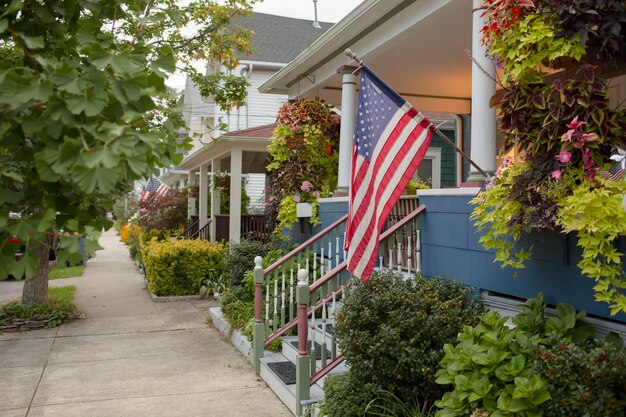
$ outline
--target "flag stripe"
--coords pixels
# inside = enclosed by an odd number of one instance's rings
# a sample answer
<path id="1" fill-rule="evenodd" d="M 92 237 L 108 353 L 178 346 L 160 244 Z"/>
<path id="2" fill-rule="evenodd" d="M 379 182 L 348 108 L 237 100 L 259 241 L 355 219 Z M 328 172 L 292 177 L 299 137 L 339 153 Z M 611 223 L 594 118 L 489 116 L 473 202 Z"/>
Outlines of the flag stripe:
<path id="1" fill-rule="evenodd" d="M 379 238 L 383 225 L 407 184 L 423 158 L 431 141 L 433 125 L 366 67 L 363 66 L 357 112 L 357 121 L 354 138 L 348 216 L 344 248 L 348 251 L 348 271 L 364 280 L 369 278 L 378 255 Z"/>
<path id="2" fill-rule="evenodd" d="M 416 137 L 409 149 L 403 149 L 404 157 L 400 163 L 393 172 L 392 177 L 389 181 L 390 185 L 396 183 L 397 187 L 389 187 L 382 189 L 378 189 L 375 201 L 370 201 L 369 205 L 375 208 L 376 213 L 369 213 L 372 217 L 366 219 L 361 223 L 362 227 L 355 229 L 355 236 L 357 240 L 364 239 L 368 240 L 367 246 L 359 253 L 358 248 L 353 262 L 355 274 L 359 271 L 363 271 L 365 275 L 369 275 L 373 266 L 373 261 L 377 256 L 377 251 L 379 242 L 378 236 L 382 228 L 387 217 L 409 181 L 411 177 L 404 174 L 408 171 L 414 172 L 424 156 L 428 146 L 423 147 L 425 141 L 430 139 L 431 135 L 429 129 L 424 129 L 420 130 L 413 130 L 410 136 Z M 376 202 L 387 202 L 382 204 L 376 204 Z M 375 235 L 372 229 L 377 230 Z M 407 144 L 412 143 L 407 140 Z M 367 268 L 369 264 L 369 271 Z"/>
<path id="3" fill-rule="evenodd" d="M 360 208 L 353 214 L 358 225 L 366 211 L 371 206 L 374 201 L 379 201 L 380 195 L 376 195 L 372 192 L 374 185 L 386 182 L 390 176 L 390 169 L 394 169 L 397 162 L 397 156 L 402 154 L 409 148 L 410 144 L 408 141 L 417 125 L 417 121 L 403 117 L 393 131 L 389 140 L 383 143 L 383 148 L 378 154 L 375 150 L 372 161 L 376 161 L 373 167 L 368 166 L 366 174 L 362 176 L 366 179 L 360 184 L 355 184 L 356 193 L 355 200 L 355 205 Z M 368 195 L 370 202 L 368 205 L 363 204 Z M 380 194 L 384 188 L 380 188 L 377 193 Z M 373 173 L 376 173 L 376 178 L 371 178 Z M 364 183 L 366 186 L 359 186 Z"/>

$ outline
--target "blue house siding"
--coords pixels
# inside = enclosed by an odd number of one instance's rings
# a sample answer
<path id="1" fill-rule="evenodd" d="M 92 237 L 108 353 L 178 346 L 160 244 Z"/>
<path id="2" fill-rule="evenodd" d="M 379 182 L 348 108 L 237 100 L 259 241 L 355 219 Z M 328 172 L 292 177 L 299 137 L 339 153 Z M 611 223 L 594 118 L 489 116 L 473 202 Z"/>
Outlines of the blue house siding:
<path id="1" fill-rule="evenodd" d="M 441 187 L 453 187 L 457 185 L 457 180 L 456 153 L 454 149 L 442 139 L 438 134 L 434 134 L 430 146 L 436 148 L 441 148 Z M 443 130 L 442 133 L 444 133 L 449 140 L 455 141 L 455 134 L 454 130 Z"/>
<path id="2" fill-rule="evenodd" d="M 486 251 L 478 241 L 481 235 L 476 230 L 469 218 L 472 208 L 469 202 L 472 196 L 421 196 L 419 201 L 427 207 L 421 221 L 422 261 L 422 273 L 427 276 L 444 275 L 477 288 L 521 298 L 530 298 L 543 291 L 545 301 L 550 304 L 562 302 L 570 303 L 580 310 L 584 309 L 590 314 L 626 323 L 626 314 L 622 313 L 616 316 L 611 316 L 606 304 L 594 300 L 593 291 L 594 281 L 582 276 L 576 264 L 580 258 L 581 251 L 576 245 L 576 237 L 567 238 L 557 233 L 531 235 L 522 243 L 526 246 L 535 243 L 532 257 L 526 264 L 526 269 L 516 270 L 509 268 L 501 268 L 499 264 L 493 262 L 494 256 L 492 252 Z M 619 244 L 623 252 L 626 243 L 626 239 L 621 238 Z"/>

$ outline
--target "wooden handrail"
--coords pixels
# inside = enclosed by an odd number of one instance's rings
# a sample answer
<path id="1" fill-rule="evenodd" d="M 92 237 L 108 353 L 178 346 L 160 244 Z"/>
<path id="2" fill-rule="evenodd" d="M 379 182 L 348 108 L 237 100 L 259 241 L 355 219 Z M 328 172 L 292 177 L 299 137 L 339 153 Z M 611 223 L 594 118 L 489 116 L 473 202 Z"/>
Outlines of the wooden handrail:
<path id="1" fill-rule="evenodd" d="M 268 346 L 275 340 L 282 336 L 288 331 L 295 327 L 296 327 L 298 320 L 297 315 L 296 317 L 278 330 L 270 336 L 264 341 L 264 347 Z M 324 300 L 320 300 L 316 303 L 314 307 L 311 307 L 307 313 L 307 317 L 310 317 L 312 315 L 313 311 L 317 311 L 322 306 L 324 302 L 329 303 L 332 299 L 334 293 L 330 293 Z M 340 288 L 334 292 L 335 296 L 342 294 L 343 290 Z"/>
<path id="2" fill-rule="evenodd" d="M 304 249 L 300 248 L 305 248 L 319 240 L 324 236 L 331 232 L 335 228 L 347 220 L 348 215 L 346 214 L 313 237 L 303 243 L 281 258 L 264 270 L 264 274 L 266 275 L 272 272 L 283 264 L 287 260 L 291 258 L 296 255 Z"/>
<path id="3" fill-rule="evenodd" d="M 199 222 L 199 219 L 196 220 L 191 222 L 187 228 L 177 236 L 177 239 L 179 239 L 183 237 L 189 237 L 190 233 L 190 232 L 193 228 L 198 226 Z"/>
<path id="4" fill-rule="evenodd" d="M 310 385 L 314 384 L 318 381 L 325 376 L 342 362 L 343 362 L 345 358 L 343 354 L 340 354 L 325 367 L 320 369 L 311 377 L 310 381 Z"/>
<path id="5" fill-rule="evenodd" d="M 400 229 L 405 225 L 426 210 L 426 206 L 422 204 L 416 209 L 400 221 L 384 232 L 380 235 L 379 242 L 381 242 Z M 344 269 L 347 267 L 347 261 L 343 261 L 343 262 L 330 271 L 310 286 L 310 293 L 313 293 L 337 275 Z"/>

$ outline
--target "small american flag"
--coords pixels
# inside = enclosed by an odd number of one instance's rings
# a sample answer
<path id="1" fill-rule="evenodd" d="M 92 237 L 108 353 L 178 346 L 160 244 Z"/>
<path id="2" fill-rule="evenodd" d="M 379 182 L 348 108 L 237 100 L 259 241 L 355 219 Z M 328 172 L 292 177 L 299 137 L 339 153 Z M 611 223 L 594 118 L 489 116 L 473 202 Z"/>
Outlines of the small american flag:
<path id="1" fill-rule="evenodd" d="M 428 120 L 370 70 L 366 66 L 362 67 L 358 102 L 356 127 L 354 137 L 348 217 L 344 249 L 348 251 L 347 259 L 349 272 L 365 281 L 369 279 L 378 255 L 379 237 L 386 219 L 422 160 L 430 144 L 434 128 L 433 124 Z"/>
<path id="2" fill-rule="evenodd" d="M 160 180 L 154 177 L 151 177 L 148 182 L 143 188 L 143 190 L 141 195 L 139 199 L 139 203 L 143 202 L 144 201 L 149 197 L 151 193 L 157 191 L 161 185 L 162 184 Z"/>

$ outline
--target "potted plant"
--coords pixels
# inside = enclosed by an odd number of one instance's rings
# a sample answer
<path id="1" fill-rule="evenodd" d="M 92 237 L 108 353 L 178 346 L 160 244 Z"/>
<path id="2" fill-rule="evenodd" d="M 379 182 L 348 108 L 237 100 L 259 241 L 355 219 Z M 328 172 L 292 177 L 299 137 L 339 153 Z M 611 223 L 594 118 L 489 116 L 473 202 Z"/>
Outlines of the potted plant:
<path id="1" fill-rule="evenodd" d="M 337 183 L 338 165 L 339 117 L 330 111 L 330 107 L 318 99 L 313 100 L 301 99 L 284 104 L 279 111 L 278 122 L 269 146 L 270 162 L 267 167 L 269 173 L 268 200 L 277 204 L 278 233 L 284 226 L 289 227 L 301 217 L 308 217 L 311 224 L 318 224 L 317 209 L 317 198 L 330 196 L 335 191 Z"/>

